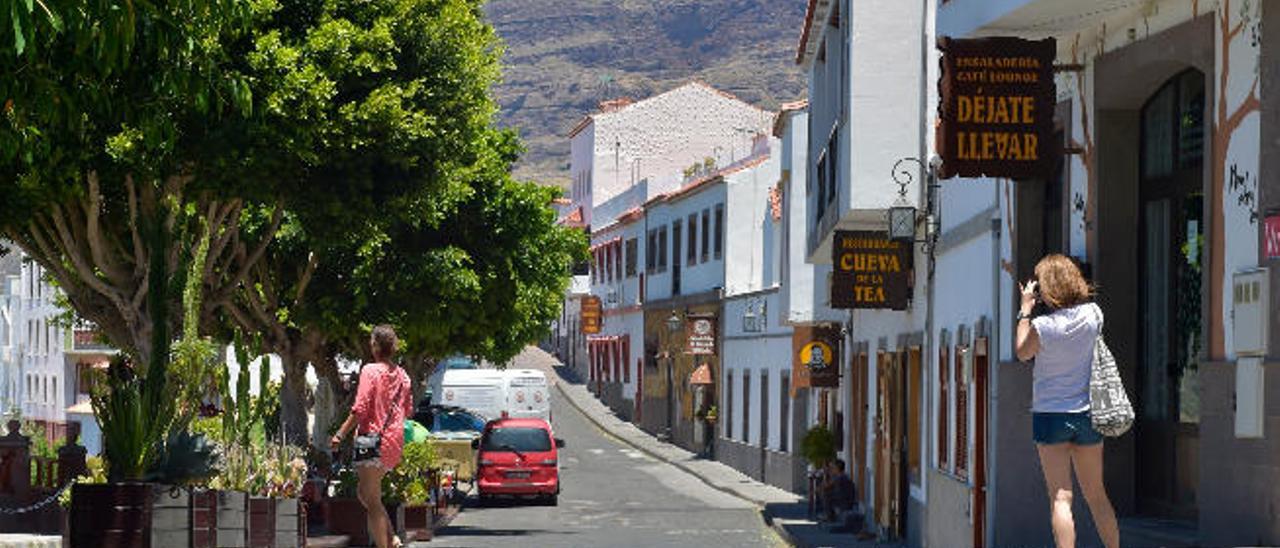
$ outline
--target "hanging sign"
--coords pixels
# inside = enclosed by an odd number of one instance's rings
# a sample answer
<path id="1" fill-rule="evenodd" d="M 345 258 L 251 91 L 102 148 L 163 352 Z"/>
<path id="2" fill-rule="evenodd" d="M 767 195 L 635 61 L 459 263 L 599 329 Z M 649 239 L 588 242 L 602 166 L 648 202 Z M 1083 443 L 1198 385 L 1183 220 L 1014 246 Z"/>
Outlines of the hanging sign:
<path id="1" fill-rule="evenodd" d="M 1276 215 L 1265 218 L 1263 230 L 1264 244 L 1264 255 L 1266 259 L 1276 259 L 1280 258 L 1280 215 Z"/>
<path id="2" fill-rule="evenodd" d="M 940 99 L 935 146 L 943 161 L 940 178 L 961 177 L 1046 178 L 1052 176 L 1053 158 L 1061 152 L 1062 144 L 1053 142 L 1053 121 L 1056 96 L 1053 67 L 1056 56 L 1056 41 L 1052 38 L 1033 40 L 1010 37 L 955 39 L 941 37 L 937 45 L 943 56 L 939 87 Z"/>
<path id="3" fill-rule="evenodd" d="M 794 398 L 796 389 L 810 387 L 823 387 L 830 388 L 839 386 L 839 362 L 836 350 L 839 344 L 840 332 L 838 328 L 819 326 L 795 326 L 793 333 L 792 394 Z"/>
<path id="4" fill-rule="evenodd" d="M 581 329 L 584 334 L 597 334 L 601 331 L 602 310 L 600 298 L 594 295 L 589 295 L 581 298 Z"/>
<path id="5" fill-rule="evenodd" d="M 691 314 L 686 320 L 686 345 L 685 354 L 694 355 L 715 355 L 716 341 L 716 317 L 708 315 L 696 316 Z"/>
<path id="6" fill-rule="evenodd" d="M 910 300 L 914 253 L 911 243 L 889 240 L 886 233 L 873 231 L 836 231 L 832 247 L 834 268 L 831 289 L 831 308 L 850 309 L 882 309 L 905 310 Z"/>

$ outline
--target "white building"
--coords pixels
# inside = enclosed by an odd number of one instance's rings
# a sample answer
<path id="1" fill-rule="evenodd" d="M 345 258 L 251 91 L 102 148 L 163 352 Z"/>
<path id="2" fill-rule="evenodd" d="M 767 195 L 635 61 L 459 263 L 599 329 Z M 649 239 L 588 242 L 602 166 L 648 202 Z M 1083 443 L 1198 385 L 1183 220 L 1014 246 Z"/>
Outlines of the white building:
<path id="1" fill-rule="evenodd" d="M 598 112 L 586 116 L 571 130 L 571 177 L 570 198 L 585 225 L 608 224 L 612 219 L 596 219 L 598 207 L 642 180 L 648 179 L 652 182 L 647 196 L 638 203 L 616 203 L 620 213 L 678 185 L 683 171 L 695 163 L 702 164 L 709 157 L 716 166 L 727 166 L 751 154 L 754 137 L 765 133 L 772 114 L 699 81 L 692 82 L 643 100 L 619 99 L 602 103 Z"/>
<path id="2" fill-rule="evenodd" d="M 813 264 L 831 264 L 836 230 L 875 231 L 887 235 L 889 209 L 900 201 L 925 211 L 924 159 L 928 159 L 933 129 L 930 96 L 936 80 L 931 21 L 934 3 L 884 0 L 810 0 L 796 59 L 809 75 L 808 148 L 805 179 L 807 205 L 804 249 Z M 912 245 L 915 269 L 909 304 L 906 310 L 856 309 L 846 318 L 842 373 L 838 396 L 827 393 L 827 424 L 838 425 L 843 457 L 855 481 L 870 522 L 887 537 L 903 539 L 913 546 L 922 543 L 928 482 L 922 461 L 928 439 L 922 426 L 927 404 L 924 398 L 929 261 L 920 246 Z M 901 192 L 894 171 L 906 165 Z M 903 158 L 915 158 L 914 163 L 898 164 Z"/>

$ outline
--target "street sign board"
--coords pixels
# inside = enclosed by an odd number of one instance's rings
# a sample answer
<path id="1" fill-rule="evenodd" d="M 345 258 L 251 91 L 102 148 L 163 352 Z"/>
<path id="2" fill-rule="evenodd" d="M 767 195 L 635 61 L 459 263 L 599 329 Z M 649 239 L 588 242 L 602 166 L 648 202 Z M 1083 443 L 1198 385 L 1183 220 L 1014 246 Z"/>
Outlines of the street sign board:
<path id="1" fill-rule="evenodd" d="M 1263 232 L 1264 242 L 1264 257 L 1267 259 L 1280 259 L 1280 215 L 1274 215 L 1266 218 L 1264 222 Z"/>
<path id="2" fill-rule="evenodd" d="M 840 330 L 834 327 L 818 326 L 794 326 L 793 337 L 792 395 L 794 397 L 796 389 L 810 387 L 825 387 L 830 388 L 839 386 L 839 358 L 837 352 L 840 336 Z"/>
<path id="3" fill-rule="evenodd" d="M 836 231 L 832 247 L 834 268 L 831 285 L 831 307 L 842 309 L 882 309 L 905 310 L 910 300 L 914 256 L 912 244 L 888 239 L 886 232 L 868 231 Z"/>
<path id="4" fill-rule="evenodd" d="M 702 315 L 698 316 L 690 315 L 686 322 L 686 347 L 685 354 L 696 355 L 715 355 L 716 341 L 716 316 Z"/>
<path id="5" fill-rule="evenodd" d="M 1013 37 L 958 39 L 943 37 L 937 43 L 942 55 L 942 66 L 939 85 L 940 99 L 935 145 L 943 161 L 940 178 L 961 177 L 1047 178 L 1051 176 L 1055 157 L 1062 152 L 1063 144 L 1053 142 L 1056 90 L 1053 67 L 1056 56 L 1056 41 L 1052 38 L 1029 40 Z"/>
<path id="6" fill-rule="evenodd" d="M 584 334 L 597 334 L 600 332 L 602 319 L 602 308 L 600 298 L 594 295 L 589 295 L 581 298 L 581 329 Z"/>

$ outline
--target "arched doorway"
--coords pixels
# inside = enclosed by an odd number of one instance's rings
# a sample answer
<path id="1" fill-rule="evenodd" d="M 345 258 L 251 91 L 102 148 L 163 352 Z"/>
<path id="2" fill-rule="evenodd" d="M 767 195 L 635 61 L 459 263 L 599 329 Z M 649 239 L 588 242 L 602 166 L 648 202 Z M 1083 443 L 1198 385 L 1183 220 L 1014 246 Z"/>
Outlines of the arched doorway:
<path id="1" fill-rule="evenodd" d="M 1172 76 L 1150 95 L 1141 108 L 1139 159 L 1138 307 L 1139 317 L 1136 385 L 1130 388 L 1136 398 L 1138 422 L 1135 432 L 1137 509 L 1142 514 L 1186 518 L 1195 517 L 1198 457 L 1199 390 L 1197 384 L 1197 362 L 1202 342 L 1201 315 L 1204 218 L 1203 198 L 1206 139 L 1205 115 L 1206 82 L 1204 73 L 1194 67 Z"/>

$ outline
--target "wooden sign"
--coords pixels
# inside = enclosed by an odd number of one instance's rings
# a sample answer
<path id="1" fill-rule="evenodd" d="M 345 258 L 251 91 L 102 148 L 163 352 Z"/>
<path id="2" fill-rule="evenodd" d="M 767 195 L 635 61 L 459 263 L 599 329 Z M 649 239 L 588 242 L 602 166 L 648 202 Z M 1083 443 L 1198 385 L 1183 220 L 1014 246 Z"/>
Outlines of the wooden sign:
<path id="1" fill-rule="evenodd" d="M 1053 121 L 1056 96 L 1053 67 L 1056 56 L 1056 41 L 1052 38 L 1034 41 L 1011 37 L 957 39 L 939 38 L 938 46 L 942 54 L 942 66 L 939 86 L 940 98 L 935 146 L 943 161 L 940 178 L 961 177 L 1044 178 L 1052 176 L 1053 158 L 1061 152 L 1062 144 L 1053 142 Z"/>
<path id="2" fill-rule="evenodd" d="M 886 233 L 873 231 L 836 231 L 832 247 L 834 267 L 831 291 L 831 307 L 845 309 L 882 309 L 905 310 L 910 302 L 914 257 L 912 243 L 888 240 Z"/>
<path id="3" fill-rule="evenodd" d="M 795 326 L 793 334 L 792 395 L 794 397 L 796 389 L 810 387 L 823 387 L 830 388 L 839 386 L 839 361 L 837 349 L 839 345 L 840 333 L 839 328 L 819 326 Z"/>
<path id="4" fill-rule="evenodd" d="M 602 308 L 600 298 L 594 295 L 589 295 L 581 299 L 581 329 L 583 334 L 597 334 L 601 331 L 602 313 Z"/>
<path id="5" fill-rule="evenodd" d="M 691 314 L 686 321 L 686 345 L 685 354 L 696 355 L 716 355 L 716 317 L 708 315 L 695 316 Z"/>

